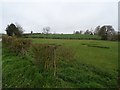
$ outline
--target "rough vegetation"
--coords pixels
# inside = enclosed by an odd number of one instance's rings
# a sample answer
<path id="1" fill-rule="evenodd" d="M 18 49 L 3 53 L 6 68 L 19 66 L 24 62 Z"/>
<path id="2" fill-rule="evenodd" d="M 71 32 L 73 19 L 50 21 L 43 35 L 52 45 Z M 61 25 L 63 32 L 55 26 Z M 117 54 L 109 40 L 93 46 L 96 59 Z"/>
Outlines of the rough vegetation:
<path id="1" fill-rule="evenodd" d="M 15 38 L 17 37 L 7 36 L 3 36 L 3 40 L 2 38 L 3 46 L 4 44 L 7 48 L 8 49 L 13 52 L 17 54 L 19 54 L 23 55 L 27 54 L 27 52 L 31 45 L 31 41 L 29 39 Z"/>
<path id="2" fill-rule="evenodd" d="M 82 31 L 77 31 L 76 33 L 72 34 L 50 34 L 50 27 L 43 28 L 43 34 L 34 34 L 32 30 L 30 34 L 25 34 L 22 38 L 23 31 L 22 27 L 19 25 L 10 24 L 6 29 L 7 35 L 3 35 L 2 37 L 3 49 L 3 88 L 34 88 L 32 87 L 39 88 L 49 88 L 53 87 L 56 88 L 61 87 L 66 88 L 70 87 L 85 88 L 118 88 L 117 80 L 119 79 L 118 72 L 119 72 L 118 65 L 118 44 L 119 42 L 112 42 L 117 40 L 119 41 L 119 34 L 115 34 L 115 32 L 112 26 L 101 26 L 103 27 L 98 26 L 95 31 L 95 36 L 91 31 L 87 30 L 84 35 L 82 35 Z M 109 41 L 102 41 L 104 40 L 111 40 Z"/>
<path id="3" fill-rule="evenodd" d="M 117 50 L 118 50 L 117 42 L 104 41 L 90 40 L 64 40 L 58 39 L 60 40 L 54 39 L 37 39 L 30 38 L 30 42 L 28 39 L 17 38 L 13 37 L 9 37 L 5 36 L 7 37 L 3 37 L 3 88 L 13 88 L 17 87 L 28 88 L 34 88 L 32 87 L 39 88 L 62 88 L 60 87 L 67 88 L 73 87 L 80 88 L 116 88 L 118 87 L 117 80 L 118 68 L 117 64 L 118 54 Z M 11 50 L 16 47 L 17 47 L 17 52 L 21 52 L 22 48 L 26 48 L 27 53 L 24 57 L 20 56 L 15 53 L 16 51 L 11 51 Z M 10 50 L 8 49 L 12 44 L 15 46 L 11 48 L 12 49 Z"/>

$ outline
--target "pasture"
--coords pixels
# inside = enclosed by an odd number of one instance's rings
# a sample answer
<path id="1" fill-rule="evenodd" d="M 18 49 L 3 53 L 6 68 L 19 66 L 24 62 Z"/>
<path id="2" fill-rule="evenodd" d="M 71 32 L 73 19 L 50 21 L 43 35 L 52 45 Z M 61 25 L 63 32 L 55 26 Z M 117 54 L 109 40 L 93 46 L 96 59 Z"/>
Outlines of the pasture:
<path id="1" fill-rule="evenodd" d="M 26 88 L 42 88 L 91 88 L 114 88 L 118 87 L 117 81 L 118 77 L 118 42 L 107 41 L 95 40 L 76 40 L 56 39 L 48 39 L 32 38 L 28 38 L 32 40 L 32 43 L 36 44 L 39 43 L 41 44 L 58 45 L 59 47 L 63 46 L 68 48 L 74 52 L 75 56 L 75 58 L 71 60 L 60 60 L 58 65 L 57 66 L 57 71 L 56 76 L 52 76 L 49 72 L 41 72 L 38 67 L 35 66 L 33 62 L 34 61 L 32 56 L 28 55 L 26 57 L 18 56 L 17 57 L 15 53 L 10 53 L 3 45 L 3 54 L 2 59 L 3 65 L 3 88 L 9 88 L 16 87 L 21 88 L 19 87 Z"/>
<path id="2" fill-rule="evenodd" d="M 56 39 L 81 39 L 94 40 L 99 40 L 102 38 L 97 35 L 84 35 L 80 34 L 82 35 L 78 34 L 24 34 L 24 37 L 31 38 L 43 38 Z"/>

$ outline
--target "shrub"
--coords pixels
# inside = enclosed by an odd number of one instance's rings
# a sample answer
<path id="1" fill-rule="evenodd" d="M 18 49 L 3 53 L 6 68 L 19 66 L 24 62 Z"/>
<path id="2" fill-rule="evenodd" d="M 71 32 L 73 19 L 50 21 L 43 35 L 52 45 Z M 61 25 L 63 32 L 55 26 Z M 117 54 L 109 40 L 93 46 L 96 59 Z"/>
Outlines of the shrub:
<path id="1" fill-rule="evenodd" d="M 2 42 L 3 44 L 6 43 L 7 39 L 7 36 L 2 36 Z"/>
<path id="2" fill-rule="evenodd" d="M 2 36 L 2 42 L 3 44 L 8 46 L 12 44 L 12 42 L 17 38 L 10 36 Z"/>
<path id="3" fill-rule="evenodd" d="M 31 40 L 19 38 L 14 37 L 10 36 L 3 36 L 2 39 L 3 44 L 11 51 L 17 54 L 22 54 L 23 55 L 27 54 L 27 52 L 29 48 L 31 45 Z"/>
<path id="4" fill-rule="evenodd" d="M 23 39 L 18 39 L 14 40 L 14 41 L 11 45 L 10 50 L 16 53 L 16 54 L 20 54 L 24 55 L 28 53 L 27 52 L 31 45 L 31 40 Z"/>

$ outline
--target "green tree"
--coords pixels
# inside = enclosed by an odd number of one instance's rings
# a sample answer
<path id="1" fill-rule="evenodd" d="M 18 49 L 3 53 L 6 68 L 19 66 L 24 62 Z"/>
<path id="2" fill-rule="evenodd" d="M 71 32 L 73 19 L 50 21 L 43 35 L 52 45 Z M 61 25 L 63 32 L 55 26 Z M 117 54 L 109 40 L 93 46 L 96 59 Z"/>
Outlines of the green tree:
<path id="1" fill-rule="evenodd" d="M 115 31 L 111 25 L 105 25 L 101 27 L 98 32 L 98 35 L 102 37 L 100 38 L 103 40 L 111 40 L 112 37 L 115 33 Z"/>
<path id="2" fill-rule="evenodd" d="M 16 24 L 11 23 L 11 24 L 7 26 L 6 31 L 7 35 L 10 36 L 16 35 L 18 37 L 22 36 L 23 32 L 23 28 L 18 24 L 14 25 Z"/>
<path id="3" fill-rule="evenodd" d="M 13 36 L 15 30 L 17 29 L 15 25 L 13 24 L 11 24 L 7 26 L 6 31 L 7 35 L 9 36 Z"/>
<path id="4" fill-rule="evenodd" d="M 44 27 L 43 30 L 43 34 L 49 34 L 51 28 L 48 26 L 49 27 Z"/>

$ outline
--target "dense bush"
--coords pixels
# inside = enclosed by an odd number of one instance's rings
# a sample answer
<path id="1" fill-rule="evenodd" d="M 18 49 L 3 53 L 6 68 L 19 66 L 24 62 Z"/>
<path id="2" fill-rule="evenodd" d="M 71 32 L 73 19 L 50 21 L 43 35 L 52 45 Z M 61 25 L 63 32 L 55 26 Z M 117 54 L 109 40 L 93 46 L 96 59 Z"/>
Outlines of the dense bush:
<path id="1" fill-rule="evenodd" d="M 11 45 L 11 49 L 10 47 L 11 51 L 12 51 L 16 53 L 16 54 L 20 54 L 24 55 L 28 53 L 27 52 L 31 44 L 31 41 L 26 39 L 16 39 Z"/>
<path id="2" fill-rule="evenodd" d="M 3 44 L 8 46 L 12 44 L 12 41 L 13 43 L 16 38 L 11 36 L 4 36 L 6 35 L 2 36 L 2 42 Z"/>
<path id="3" fill-rule="evenodd" d="M 3 45 L 4 45 L 9 49 L 11 49 L 9 50 L 17 54 L 22 54 L 23 55 L 27 54 L 27 52 L 29 48 L 31 45 L 31 40 L 19 38 L 14 37 L 10 36 L 3 36 L 2 39 Z"/>

